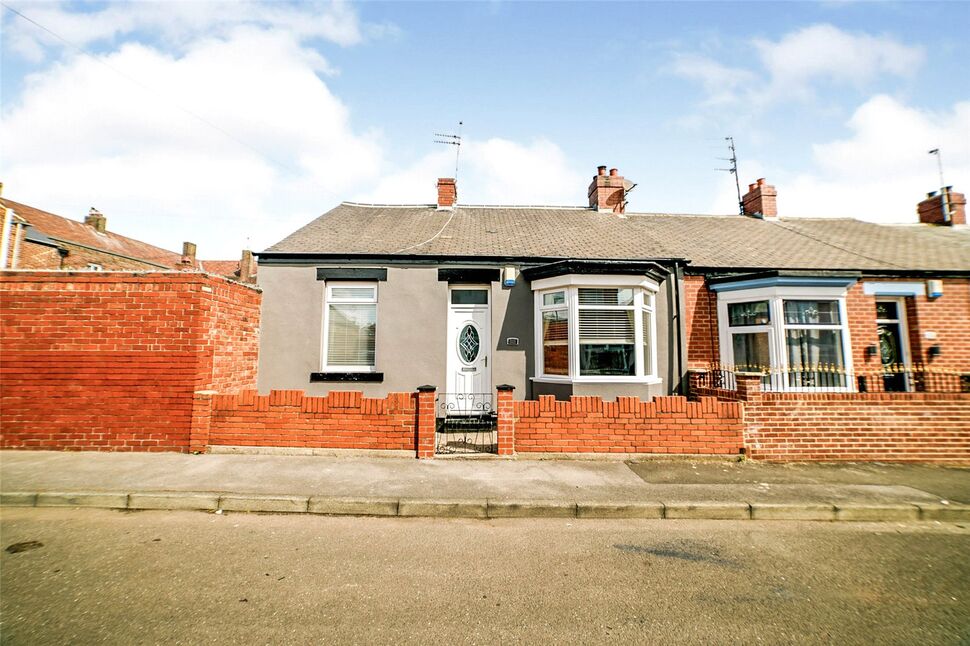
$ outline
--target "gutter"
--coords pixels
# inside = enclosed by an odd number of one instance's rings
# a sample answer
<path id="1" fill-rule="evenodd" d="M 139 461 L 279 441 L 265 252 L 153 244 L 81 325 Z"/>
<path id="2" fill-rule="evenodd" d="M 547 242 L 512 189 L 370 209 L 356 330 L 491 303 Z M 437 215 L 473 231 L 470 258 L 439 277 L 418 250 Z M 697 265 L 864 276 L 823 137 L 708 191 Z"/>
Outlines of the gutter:
<path id="1" fill-rule="evenodd" d="M 310 265 L 322 262 L 354 263 L 379 262 L 390 264 L 430 264 L 453 263 L 492 265 L 500 263 L 539 265 L 572 260 L 573 261 L 611 263 L 641 263 L 650 262 L 667 265 L 678 263 L 686 264 L 690 261 L 683 258 L 587 258 L 547 256 L 500 256 L 436 254 L 432 255 L 372 253 L 353 254 L 339 253 L 290 252 L 263 251 L 253 253 L 257 257 L 260 265 L 274 265 L 297 264 Z"/>

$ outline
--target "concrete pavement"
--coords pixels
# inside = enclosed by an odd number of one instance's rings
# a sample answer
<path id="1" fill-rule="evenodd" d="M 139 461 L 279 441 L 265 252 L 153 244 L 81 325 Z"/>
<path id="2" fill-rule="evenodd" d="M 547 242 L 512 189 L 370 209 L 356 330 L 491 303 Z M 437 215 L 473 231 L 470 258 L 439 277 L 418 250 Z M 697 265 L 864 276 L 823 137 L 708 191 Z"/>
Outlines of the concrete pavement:
<path id="1" fill-rule="evenodd" d="M 188 455 L 182 454 L 30 452 L 8 451 L 0 453 L 0 503 L 9 506 L 57 506 L 126 509 L 184 509 L 340 515 L 407 516 L 486 518 L 531 517 L 798 520 L 911 520 L 970 521 L 970 469 L 935 467 L 894 468 L 888 465 L 765 465 L 714 460 L 654 460 L 630 463 L 615 460 L 441 459 L 427 461 L 399 458 L 251 455 Z M 960 496 L 957 501 L 938 494 L 941 489 Z"/>

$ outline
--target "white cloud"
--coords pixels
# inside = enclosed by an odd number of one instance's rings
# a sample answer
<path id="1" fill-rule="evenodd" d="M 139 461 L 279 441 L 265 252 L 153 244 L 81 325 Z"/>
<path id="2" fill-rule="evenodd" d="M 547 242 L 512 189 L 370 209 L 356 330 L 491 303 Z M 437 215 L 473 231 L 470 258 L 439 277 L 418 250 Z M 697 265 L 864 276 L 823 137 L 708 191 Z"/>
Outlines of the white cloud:
<path id="1" fill-rule="evenodd" d="M 727 66 L 708 57 L 694 54 L 680 54 L 675 57 L 672 68 L 674 74 L 700 83 L 708 95 L 706 104 L 712 106 L 735 102 L 738 98 L 738 93 L 756 82 L 758 78 L 753 72 L 740 68 Z"/>
<path id="2" fill-rule="evenodd" d="M 344 197 L 355 184 L 374 182 L 382 166 L 383 152 L 377 136 L 353 129 L 347 108 L 315 73 L 324 61 L 296 44 L 287 34 L 243 28 L 224 39 L 197 40 L 182 56 L 172 56 L 141 45 L 127 45 L 105 59 L 112 67 L 141 80 L 154 91 L 145 91 L 89 57 L 77 57 L 28 78 L 21 103 L 8 107 L 0 127 L 0 137 L 4 142 L 4 179 L 9 197 L 76 218 L 93 205 L 107 214 L 110 229 L 175 250 L 186 238 L 200 243 L 200 255 L 235 257 L 248 236 L 255 248 L 270 244 Z M 175 107 L 184 106 L 228 135 Z"/>
<path id="3" fill-rule="evenodd" d="M 198 243 L 200 258 L 235 258 L 248 239 L 253 249 L 265 248 L 344 199 L 426 204 L 436 199 L 435 178 L 454 174 L 454 148 L 441 147 L 403 169 L 388 168 L 384 142 L 378 134 L 354 127 L 348 107 L 335 96 L 317 72 L 326 68 L 326 61 L 283 31 L 238 27 L 226 36 L 196 40 L 177 55 L 130 43 L 101 59 L 112 68 L 152 89 L 134 84 L 88 56 L 69 58 L 27 78 L 19 103 L 6 105 L 0 127 L 4 149 L 2 174 L 7 197 L 79 220 L 91 205 L 108 215 L 110 230 L 177 251 L 184 239 Z M 524 144 L 502 139 L 468 140 L 463 147 L 459 194 L 462 202 L 584 203 L 587 179 L 572 171 L 558 146 L 541 139 Z"/>
<path id="4" fill-rule="evenodd" d="M 945 182 L 961 192 L 970 191 L 970 101 L 959 102 L 946 112 L 936 113 L 909 107 L 888 96 L 880 95 L 871 99 L 857 109 L 847 124 L 852 131 L 850 137 L 813 146 L 815 169 L 811 172 L 798 174 L 778 181 L 779 211 L 782 215 L 824 217 L 853 217 L 876 222 L 916 222 L 915 206 L 926 194 L 939 186 L 936 160 L 926 153 L 933 148 L 940 148 L 943 154 Z"/>
<path id="5" fill-rule="evenodd" d="M 810 95 L 813 82 L 826 81 L 861 86 L 884 74 L 903 77 L 914 75 L 925 59 L 925 54 L 921 47 L 905 45 L 888 36 L 874 36 L 863 33 L 848 33 L 828 24 L 818 24 L 789 33 L 776 42 L 760 39 L 753 41 L 771 81 L 772 94 L 777 98 Z"/>
<path id="6" fill-rule="evenodd" d="M 186 46 L 202 36 L 224 35 L 241 26 L 283 30 L 298 40 L 321 38 L 344 46 L 358 44 L 366 37 L 375 38 L 394 34 L 398 31 L 393 25 L 361 24 L 355 11 L 345 2 L 262 3 L 255 0 L 220 2 L 210 0 L 205 2 L 177 1 L 112 2 L 93 11 L 76 11 L 76 6 L 65 2 L 16 3 L 11 5 L 18 11 L 75 45 L 84 47 L 97 43 L 109 43 L 134 34 L 157 37 L 168 47 Z M 49 49 L 58 49 L 65 46 L 60 40 L 25 20 L 7 13 L 5 17 L 4 34 L 7 47 L 13 52 L 34 61 L 42 60 Z"/>
<path id="7" fill-rule="evenodd" d="M 565 155 L 557 145 L 545 139 L 537 139 L 527 145 L 501 138 L 493 138 L 483 141 L 464 139 L 461 150 L 458 187 L 459 202 L 467 204 L 537 204 L 586 205 L 585 191 L 589 178 L 570 167 Z M 374 189 L 361 192 L 359 199 L 366 202 L 419 203 L 433 203 L 436 199 L 435 180 L 439 177 L 453 177 L 455 168 L 455 151 L 449 147 L 427 155 L 405 169 L 387 174 Z"/>
<path id="8" fill-rule="evenodd" d="M 906 45 L 891 37 L 847 32 L 828 24 L 816 24 L 788 33 L 776 41 L 753 39 L 751 45 L 757 53 L 757 61 L 748 67 L 732 67 L 710 57 L 697 54 L 675 54 L 671 70 L 674 74 L 701 83 L 708 96 L 703 105 L 708 108 L 734 103 L 746 105 L 756 110 L 773 103 L 812 99 L 817 85 L 825 83 L 862 88 L 883 76 L 910 77 L 918 71 L 926 58 L 922 47 Z"/>

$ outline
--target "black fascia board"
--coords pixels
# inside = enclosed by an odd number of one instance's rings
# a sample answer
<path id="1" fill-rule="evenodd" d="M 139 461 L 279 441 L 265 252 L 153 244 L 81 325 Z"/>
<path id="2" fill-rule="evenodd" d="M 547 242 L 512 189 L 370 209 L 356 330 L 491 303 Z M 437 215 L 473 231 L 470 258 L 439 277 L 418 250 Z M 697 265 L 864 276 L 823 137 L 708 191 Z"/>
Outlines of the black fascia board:
<path id="1" fill-rule="evenodd" d="M 650 261 L 615 261 L 581 260 L 572 259 L 554 262 L 521 270 L 523 275 L 529 281 L 570 274 L 587 275 L 602 275 L 607 274 L 618 275 L 645 275 L 660 283 L 667 278 L 670 272 L 660 264 Z"/>
<path id="2" fill-rule="evenodd" d="M 661 266 L 688 265 L 689 261 L 682 258 L 639 258 L 617 259 L 579 259 L 562 257 L 448 255 L 382 254 L 384 253 L 362 254 L 263 251 L 254 253 L 260 265 L 311 265 L 323 263 L 348 264 L 425 265 L 430 264 L 480 266 L 493 266 L 497 264 L 513 264 L 519 266 L 536 266 L 560 261 L 575 260 L 591 262 L 618 263 L 622 264 L 651 262 Z"/>

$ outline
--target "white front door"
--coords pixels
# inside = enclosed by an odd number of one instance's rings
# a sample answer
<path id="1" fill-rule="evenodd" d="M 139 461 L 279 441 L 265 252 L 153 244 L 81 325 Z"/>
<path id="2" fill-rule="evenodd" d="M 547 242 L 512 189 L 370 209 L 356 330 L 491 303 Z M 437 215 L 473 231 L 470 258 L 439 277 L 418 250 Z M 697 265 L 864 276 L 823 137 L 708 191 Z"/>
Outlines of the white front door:
<path id="1" fill-rule="evenodd" d="M 445 403 L 445 415 L 479 415 L 493 412 L 490 369 L 490 288 L 486 286 L 453 286 L 449 290 L 447 369 L 447 379 Z"/>

